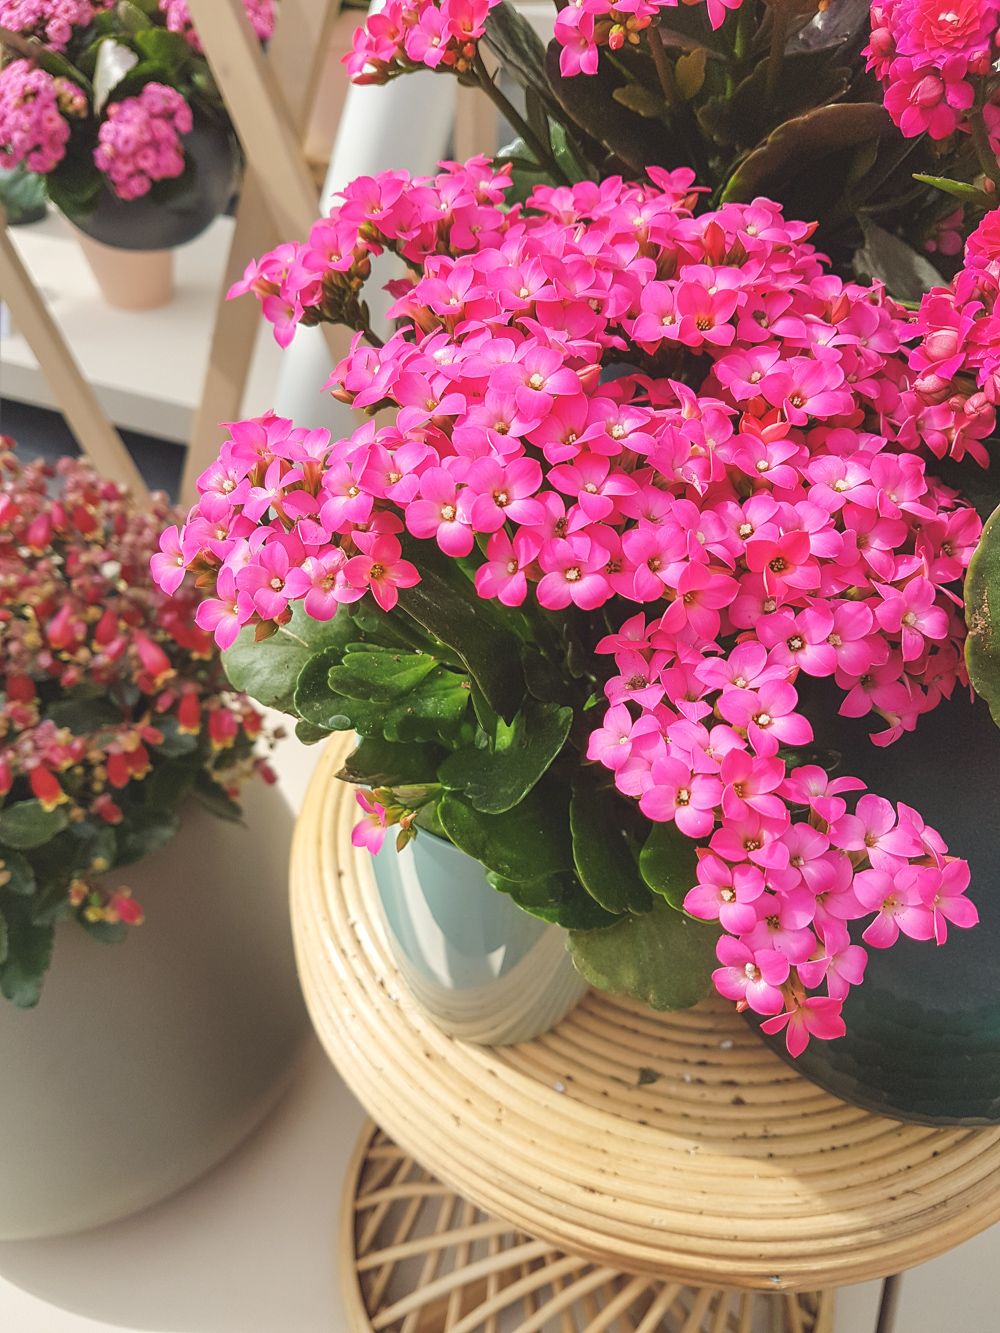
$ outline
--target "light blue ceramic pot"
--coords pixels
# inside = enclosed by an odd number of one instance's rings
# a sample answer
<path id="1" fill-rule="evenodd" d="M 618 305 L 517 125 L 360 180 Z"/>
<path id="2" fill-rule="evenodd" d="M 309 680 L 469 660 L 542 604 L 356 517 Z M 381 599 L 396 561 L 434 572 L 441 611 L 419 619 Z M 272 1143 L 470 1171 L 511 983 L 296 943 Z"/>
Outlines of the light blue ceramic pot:
<path id="1" fill-rule="evenodd" d="M 559 1022 L 586 992 L 587 984 L 575 970 L 566 946 L 566 931 L 523 912 L 509 897 L 491 888 L 481 864 L 444 840 L 422 832 L 398 854 L 391 838 L 374 859 L 375 879 L 396 962 L 412 993 L 438 1025 L 450 1035 L 481 1044 L 502 1045 L 530 1040 Z"/>

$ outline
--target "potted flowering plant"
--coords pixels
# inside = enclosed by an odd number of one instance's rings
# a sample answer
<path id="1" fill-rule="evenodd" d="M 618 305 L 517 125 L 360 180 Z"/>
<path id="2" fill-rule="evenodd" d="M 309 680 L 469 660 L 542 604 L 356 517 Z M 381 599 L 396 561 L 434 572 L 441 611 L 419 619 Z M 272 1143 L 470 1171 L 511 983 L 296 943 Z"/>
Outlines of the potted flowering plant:
<path id="1" fill-rule="evenodd" d="M 110 302 L 123 308 L 145 308 L 171 299 L 171 249 L 198 236 L 226 207 L 239 183 L 240 149 L 183 0 L 76 0 L 70 5 L 52 0 L 5 0 L 0 6 L 0 33 L 5 61 L 0 74 L 0 164 L 11 169 L 21 164 L 44 178 L 49 197 L 87 238 L 83 245 Z M 246 9 L 257 34 L 265 41 L 274 29 L 272 0 L 246 0 Z M 156 253 L 157 260 L 107 255 L 106 249 Z"/>
<path id="2" fill-rule="evenodd" d="M 282 891 L 289 819 L 278 799 L 247 789 L 256 820 L 270 812 L 273 856 L 241 822 L 240 789 L 253 776 L 274 779 L 258 748 L 263 718 L 247 699 L 229 688 L 211 639 L 192 620 L 200 595 L 182 573 L 160 572 L 168 592 L 154 586 L 148 565 L 160 533 L 174 514 L 161 495 L 146 509 L 135 507 L 117 483 L 100 481 L 88 464 L 72 459 L 21 466 L 5 437 L 0 458 L 0 921 L 0 1049 L 8 1073 L 0 1099 L 8 1146 L 0 1154 L 0 1235 L 9 1238 L 75 1229 L 142 1207 L 200 1172 L 245 1133 L 279 1088 L 302 1027 Z M 261 905 L 247 910 L 248 862 Z M 90 1142 L 96 1122 L 110 1142 L 108 1151 Z M 34 1133 L 47 1141 L 27 1152 Z"/>
<path id="3" fill-rule="evenodd" d="M 396 171 L 353 183 L 306 243 L 266 255 L 233 291 L 256 293 L 283 340 L 301 323 L 341 321 L 359 332 L 327 387 L 345 403 L 396 417 L 335 442 L 271 418 L 241 424 L 201 483 L 202 500 L 178 540 L 177 557 L 216 592 L 204 607 L 235 681 L 297 714 L 304 739 L 352 728 L 362 737 L 342 776 L 365 787 L 357 839 L 375 848 L 392 825 L 401 845 L 430 831 L 467 852 L 522 909 L 566 927 L 576 968 L 594 984 L 667 1008 L 693 1004 L 713 983 L 812 1077 L 858 1103 L 924 1121 L 996 1121 L 1000 1098 L 994 908 L 996 735 L 982 699 L 1000 698 L 1000 669 L 989 599 L 998 566 L 982 521 L 1000 498 L 986 473 L 995 425 L 994 311 L 998 279 L 996 11 L 969 5 L 947 23 L 916 3 L 804 5 L 604 6 L 563 7 L 548 52 L 508 5 L 484 6 L 467 21 L 447 4 L 390 5 L 357 35 L 352 72 L 376 83 L 425 64 L 478 83 L 500 104 L 478 48 L 484 40 L 525 90 L 524 112 L 503 106 L 522 139 L 493 164 L 481 158 L 421 181 Z M 390 284 L 396 332 L 385 342 L 372 330 L 362 291 L 375 255 L 400 255 L 408 275 Z"/>

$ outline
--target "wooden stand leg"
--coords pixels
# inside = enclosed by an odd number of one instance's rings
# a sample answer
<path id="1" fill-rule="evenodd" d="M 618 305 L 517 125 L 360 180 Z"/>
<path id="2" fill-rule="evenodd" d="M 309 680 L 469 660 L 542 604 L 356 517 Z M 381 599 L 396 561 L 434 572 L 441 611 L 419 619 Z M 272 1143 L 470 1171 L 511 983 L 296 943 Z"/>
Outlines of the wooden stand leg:
<path id="1" fill-rule="evenodd" d="M 93 390 L 84 378 L 72 353 L 15 248 L 6 227 L 6 219 L 0 209 L 0 294 L 10 310 L 15 324 L 30 346 L 65 418 L 82 449 L 102 475 L 128 487 L 140 503 L 148 498 L 148 490 L 121 438 L 108 419 Z"/>

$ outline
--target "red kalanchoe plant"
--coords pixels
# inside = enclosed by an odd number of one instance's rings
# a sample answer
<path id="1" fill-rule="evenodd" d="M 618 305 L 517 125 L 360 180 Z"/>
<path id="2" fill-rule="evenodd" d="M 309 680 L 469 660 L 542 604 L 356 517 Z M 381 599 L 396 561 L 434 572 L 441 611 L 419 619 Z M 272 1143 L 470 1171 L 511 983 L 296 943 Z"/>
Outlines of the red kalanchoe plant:
<path id="1" fill-rule="evenodd" d="M 21 467 L 8 437 L 0 437 L 0 982 L 2 994 L 22 1007 L 36 1003 L 49 960 L 54 924 L 72 914 L 95 937 L 111 942 L 143 918 L 142 908 L 109 872 L 127 866 L 169 839 L 177 827 L 176 808 L 191 793 L 221 817 L 239 820 L 238 788 L 256 772 L 273 781 L 266 763 L 254 753 L 263 720 L 245 697 L 230 690 L 211 637 L 194 624 L 200 595 L 192 579 L 172 579 L 167 593 L 153 583 L 149 563 L 165 526 L 177 516 L 161 495 L 139 509 L 120 485 L 99 479 L 88 463 L 64 457 L 55 468 L 40 462 Z"/>

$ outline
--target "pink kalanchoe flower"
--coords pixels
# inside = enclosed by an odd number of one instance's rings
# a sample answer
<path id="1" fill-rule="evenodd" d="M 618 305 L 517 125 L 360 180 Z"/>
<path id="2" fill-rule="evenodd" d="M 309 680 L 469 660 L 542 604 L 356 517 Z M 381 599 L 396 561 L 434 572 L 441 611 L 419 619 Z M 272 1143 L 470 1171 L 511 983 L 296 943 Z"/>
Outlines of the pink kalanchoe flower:
<path id="1" fill-rule="evenodd" d="M 534 560 L 541 548 L 540 538 L 522 528 L 515 536 L 512 542 L 502 530 L 491 537 L 487 546 L 487 562 L 477 569 L 475 579 L 477 592 L 483 597 L 497 597 L 504 605 L 517 606 L 522 604 L 527 594 L 527 576 L 525 570 Z"/>
<path id="2" fill-rule="evenodd" d="M 718 991 L 725 997 L 737 1001 L 738 1007 L 748 1007 L 761 1014 L 777 1014 L 784 1006 L 784 997 L 780 988 L 788 978 L 790 970 L 788 959 L 782 954 L 772 949 L 752 950 L 741 942 L 727 935 L 722 935 L 717 944 L 717 956 L 723 967 L 713 972 L 713 980 Z"/>
<path id="3" fill-rule="evenodd" d="M 800 980 L 808 989 L 814 989 L 825 982 L 829 998 L 842 1001 L 846 998 L 852 985 L 862 984 L 868 955 L 862 947 L 851 943 L 848 929 L 842 922 L 830 921 L 824 925 L 822 948 L 809 961 L 799 963 L 796 969 Z"/>
<path id="4" fill-rule="evenodd" d="M 302 600 L 306 614 L 315 620 L 324 621 L 332 619 L 337 611 L 340 600 L 338 596 L 338 584 L 341 580 L 347 559 L 339 548 L 333 548 L 319 555 L 306 557 L 301 566 L 289 568 L 284 581 L 284 593 L 291 600 Z"/>
<path id="5" fill-rule="evenodd" d="M 833 845 L 849 851 L 865 851 L 874 868 L 891 872 L 908 858 L 921 856 L 924 849 L 908 824 L 897 824 L 897 815 L 890 802 L 873 794 L 866 794 L 859 799 L 855 815 L 844 814 L 830 828 L 830 838 Z"/>
<path id="6" fill-rule="evenodd" d="M 923 940 L 932 938 L 934 933 L 933 915 L 924 899 L 921 880 L 921 867 L 906 864 L 892 872 L 874 869 L 863 871 L 855 876 L 854 892 L 861 906 L 878 914 L 862 934 L 865 942 L 877 948 L 888 948 L 896 942 L 901 932 L 912 938 Z"/>
<path id="7" fill-rule="evenodd" d="M 365 848 L 374 856 L 380 851 L 384 842 L 387 826 L 387 816 L 385 808 L 374 800 L 372 793 L 359 790 L 355 794 L 357 803 L 366 814 L 354 827 L 351 836 L 352 846 Z"/>
<path id="8" fill-rule="evenodd" d="M 673 820 L 681 832 L 692 838 L 705 837 L 715 824 L 713 809 L 721 800 L 722 788 L 719 779 L 707 774 L 694 774 L 682 761 L 672 758 L 654 760 L 650 774 L 650 784 L 640 799 L 640 808 L 647 817 L 657 822 Z"/>
<path id="9" fill-rule="evenodd" d="M 249 620 L 254 610 L 250 597 L 246 593 L 237 590 L 233 570 L 223 566 L 219 573 L 216 589 L 216 597 L 206 599 L 199 604 L 195 616 L 196 624 L 201 628 L 213 633 L 216 642 L 221 649 L 228 649 L 235 641 L 243 624 Z"/>
<path id="10" fill-rule="evenodd" d="M 923 901 L 929 908 L 933 921 L 933 937 L 939 946 L 947 941 L 948 921 L 961 928 L 970 928 L 979 922 L 978 910 L 970 900 L 964 896 L 970 881 L 970 870 L 967 862 L 949 859 L 943 867 L 934 866 L 922 868 L 919 885 Z"/>
<path id="11" fill-rule="evenodd" d="M 162 532 L 159 541 L 159 552 L 151 557 L 151 569 L 155 580 L 164 592 L 172 596 L 180 586 L 183 581 L 187 571 L 188 556 L 183 549 L 177 526 L 171 526 Z"/>
<path id="12" fill-rule="evenodd" d="M 358 533 L 354 539 L 363 553 L 348 560 L 343 569 L 343 580 L 349 590 L 369 590 L 382 609 L 389 612 L 398 602 L 398 589 L 412 587 L 420 581 L 419 572 L 411 562 L 401 558 L 401 546 L 396 537 Z M 340 600 L 348 600 L 342 595 Z"/>
<path id="13" fill-rule="evenodd" d="M 718 920 L 725 931 L 739 935 L 753 929 L 757 921 L 757 913 L 754 904 L 764 892 L 765 880 L 762 872 L 755 867 L 744 865 L 731 866 L 713 854 L 709 853 L 699 858 L 698 869 L 698 884 L 687 893 L 684 900 L 684 910 L 693 916 L 706 920 Z"/>
<path id="14" fill-rule="evenodd" d="M 549 541 L 542 546 L 538 559 L 544 575 L 538 585 L 537 592 L 539 603 L 549 609 L 562 609 L 572 602 L 584 610 L 592 610 L 607 600 L 611 592 L 605 572 L 608 559 L 608 551 L 597 542 L 581 535 L 575 535 L 568 538 Z"/>
<path id="15" fill-rule="evenodd" d="M 448 556 L 461 557 L 468 555 L 474 545 L 473 527 L 459 519 L 458 494 L 457 484 L 452 474 L 444 467 L 430 467 L 419 478 L 420 498 L 411 501 L 406 508 L 406 526 L 415 537 L 423 539 L 434 537 L 440 547 Z"/>
<path id="16" fill-rule="evenodd" d="M 842 1000 L 826 997 L 810 997 L 781 1014 L 766 1020 L 761 1026 L 770 1036 L 786 1028 L 786 1047 L 793 1057 L 801 1055 L 806 1048 L 812 1035 L 824 1040 L 832 1040 L 846 1034 L 846 1025 L 841 1015 Z"/>

